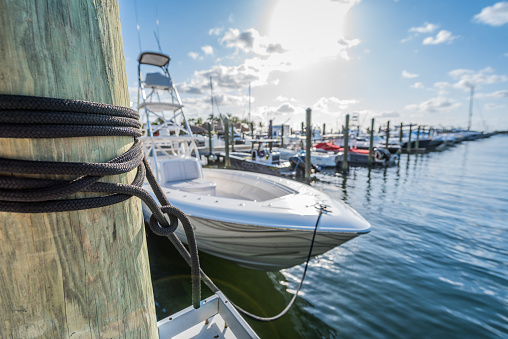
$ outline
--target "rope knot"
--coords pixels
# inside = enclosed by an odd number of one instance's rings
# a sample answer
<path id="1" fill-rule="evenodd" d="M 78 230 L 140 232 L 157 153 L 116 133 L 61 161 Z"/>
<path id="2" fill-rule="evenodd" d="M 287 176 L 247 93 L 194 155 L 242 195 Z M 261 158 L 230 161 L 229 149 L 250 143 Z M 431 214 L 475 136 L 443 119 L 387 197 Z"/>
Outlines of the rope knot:
<path id="1" fill-rule="evenodd" d="M 179 215 L 174 212 L 176 210 L 183 214 L 180 210 L 170 205 L 160 206 L 159 210 L 161 213 L 153 213 L 150 217 L 149 222 L 149 226 L 152 231 L 156 234 L 160 236 L 168 236 L 174 232 L 178 226 Z M 163 213 L 167 215 L 168 218 L 164 217 Z M 159 216 L 156 215 L 159 214 Z"/>

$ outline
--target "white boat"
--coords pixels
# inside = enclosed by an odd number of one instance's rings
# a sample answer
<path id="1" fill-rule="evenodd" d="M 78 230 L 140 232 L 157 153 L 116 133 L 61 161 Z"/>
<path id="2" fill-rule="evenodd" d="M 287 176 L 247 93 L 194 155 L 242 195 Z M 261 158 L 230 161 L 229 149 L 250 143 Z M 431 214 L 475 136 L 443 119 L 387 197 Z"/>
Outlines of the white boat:
<path id="1" fill-rule="evenodd" d="M 280 154 L 278 151 L 266 149 L 259 149 L 253 148 L 248 152 L 229 152 L 230 166 L 235 169 L 267 174 L 276 175 L 288 175 L 290 176 L 295 174 L 295 169 L 290 162 L 280 159 Z M 221 152 L 222 157 L 226 155 Z M 256 143 L 256 141 L 252 141 L 251 142 Z"/>
<path id="2" fill-rule="evenodd" d="M 149 79 L 142 81 L 140 71 L 140 90 L 143 95 L 143 103 L 139 106 L 145 110 L 146 122 L 145 152 L 156 171 L 159 183 L 172 205 L 186 213 L 193 226 L 199 250 L 230 260 L 244 266 L 266 270 L 278 270 L 303 263 L 307 258 L 316 225 L 316 234 L 311 257 L 319 255 L 359 235 L 370 231 L 370 224 L 354 210 L 342 202 L 332 199 L 326 194 L 308 185 L 284 178 L 250 172 L 216 169 L 202 169 L 198 151 L 190 130 L 178 122 L 186 121 L 178 93 L 172 85 L 161 88 L 150 83 Z M 164 111 L 158 112 L 149 110 L 162 103 L 149 103 L 149 98 L 163 98 L 163 94 L 154 96 L 153 92 L 161 89 L 168 92 L 171 102 L 159 107 L 172 110 L 168 117 Z M 175 234 L 185 243 L 186 239 L 183 229 L 179 226 Z M 152 115 L 164 120 L 158 125 L 153 125 Z M 150 62 L 146 57 L 143 62 L 156 66 L 161 63 Z M 143 210 L 146 218 L 150 212 L 145 206 Z M 150 89 L 153 93 L 146 95 L 145 89 Z M 144 185 L 145 190 L 151 191 L 150 186 Z M 169 78 L 165 83 L 171 83 Z"/>
<path id="3" fill-rule="evenodd" d="M 312 164 L 321 168 L 324 167 L 335 167 L 336 163 L 335 159 L 337 155 L 336 153 L 317 150 L 314 147 L 311 151 L 311 162 Z M 302 141 L 298 143 L 295 142 L 291 143 L 285 147 L 279 147 L 278 151 L 282 160 L 288 160 L 293 157 L 304 157 L 306 152 L 302 149 L 304 146 Z M 300 143 L 303 146 L 299 146 Z"/>

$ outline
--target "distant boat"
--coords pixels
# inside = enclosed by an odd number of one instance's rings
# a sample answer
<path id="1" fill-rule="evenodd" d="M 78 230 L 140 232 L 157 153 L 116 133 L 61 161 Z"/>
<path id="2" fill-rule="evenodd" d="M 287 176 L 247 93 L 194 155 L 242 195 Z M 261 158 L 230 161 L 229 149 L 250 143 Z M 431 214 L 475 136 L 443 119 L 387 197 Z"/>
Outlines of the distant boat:
<path id="1" fill-rule="evenodd" d="M 372 157 L 372 163 L 375 165 L 379 165 L 386 166 L 394 163 L 397 158 L 397 154 L 392 154 L 387 150 L 383 148 L 375 148 Z M 352 164 L 363 165 L 369 164 L 369 150 L 359 149 L 351 147 L 352 148 L 348 148 L 348 162 Z M 323 142 L 315 145 L 316 149 L 321 149 L 325 151 L 333 151 L 338 153 L 335 159 L 336 164 L 339 165 L 343 162 L 345 153 L 343 147 L 334 144 L 329 142 Z"/>
<path id="2" fill-rule="evenodd" d="M 332 199 L 326 194 L 308 185 L 284 178 L 264 174 L 222 169 L 203 169 L 199 160 L 199 153 L 183 112 L 183 106 L 167 70 L 168 56 L 157 53 L 145 52 L 139 56 L 140 70 L 142 65 L 156 66 L 162 69 L 163 74 L 148 77 L 143 81 L 139 72 L 140 94 L 144 101 L 138 105 L 145 113 L 145 125 L 146 135 L 143 139 L 149 160 L 156 171 L 159 183 L 171 204 L 187 214 L 193 225 L 199 250 L 233 261 L 244 266 L 265 270 L 278 270 L 303 263 L 307 258 L 316 223 L 320 217 L 311 256 L 317 256 L 359 235 L 370 232 L 370 224 L 355 211 L 342 202 Z M 183 242 L 187 241 L 183 230 L 180 225 L 175 233 Z M 145 205 L 143 211 L 146 220 L 150 212 Z M 152 193 L 150 185 L 144 185 L 145 189 Z M 158 98 L 168 98 L 165 103 Z M 150 81 L 158 78 L 156 84 Z"/>
<path id="3" fill-rule="evenodd" d="M 273 175 L 294 175 L 295 168 L 290 161 L 280 159 L 280 153 L 274 150 L 253 148 L 248 152 L 230 152 L 229 156 L 231 167 L 234 169 L 243 170 Z M 221 152 L 222 157 L 226 155 Z"/>

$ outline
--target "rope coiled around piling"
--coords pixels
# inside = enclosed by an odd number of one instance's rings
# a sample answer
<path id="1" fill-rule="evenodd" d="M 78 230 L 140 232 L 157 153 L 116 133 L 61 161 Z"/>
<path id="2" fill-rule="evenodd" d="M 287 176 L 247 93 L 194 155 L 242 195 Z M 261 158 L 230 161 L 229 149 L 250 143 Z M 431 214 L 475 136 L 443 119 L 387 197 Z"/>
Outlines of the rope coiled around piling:
<path id="1" fill-rule="evenodd" d="M 144 155 L 141 142 L 137 139 L 141 134 L 138 112 L 131 109 L 119 106 L 74 100 L 14 95 L 0 95 L 0 138 L 60 138 L 106 136 L 129 136 L 135 138 L 132 147 L 123 154 L 105 163 L 91 163 L 36 161 L 0 158 L 0 172 L 13 174 L 0 176 L 0 211 L 15 213 L 42 213 L 72 211 L 102 207 L 122 202 L 134 196 L 143 200 L 153 213 L 149 223 L 150 228 L 155 234 L 168 237 L 191 267 L 192 287 L 192 303 L 195 308 L 199 308 L 201 297 L 199 258 L 193 230 L 190 221 L 184 213 L 170 204 L 156 180 Z M 109 183 L 99 181 L 105 176 L 127 173 L 137 168 L 137 173 L 131 184 Z M 177 229 L 179 220 L 187 236 L 189 252 L 173 233 Z M 69 180 L 34 178 L 26 176 L 35 174 L 42 175 L 70 175 L 75 178 Z M 70 199 L 69 196 L 79 192 L 89 192 L 106 193 L 106 196 Z M 148 192 L 141 188 L 146 177 L 162 207 L 158 205 Z"/>

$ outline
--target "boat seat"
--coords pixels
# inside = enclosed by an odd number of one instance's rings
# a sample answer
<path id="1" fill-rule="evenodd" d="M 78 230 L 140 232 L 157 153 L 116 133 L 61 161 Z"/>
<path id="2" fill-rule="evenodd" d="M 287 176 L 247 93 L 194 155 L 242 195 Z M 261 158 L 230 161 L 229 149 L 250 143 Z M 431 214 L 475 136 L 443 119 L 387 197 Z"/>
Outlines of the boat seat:
<path id="1" fill-rule="evenodd" d="M 173 87 L 172 80 L 168 77 L 158 72 L 154 73 L 150 73 L 146 74 L 145 83 L 147 87 L 165 90 L 168 90 Z"/>
<path id="2" fill-rule="evenodd" d="M 209 180 L 203 178 L 201 166 L 197 158 L 175 158 L 159 162 L 159 178 L 163 186 L 173 189 L 194 193 L 215 195 L 216 189 L 216 184 Z"/>

